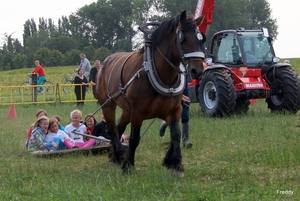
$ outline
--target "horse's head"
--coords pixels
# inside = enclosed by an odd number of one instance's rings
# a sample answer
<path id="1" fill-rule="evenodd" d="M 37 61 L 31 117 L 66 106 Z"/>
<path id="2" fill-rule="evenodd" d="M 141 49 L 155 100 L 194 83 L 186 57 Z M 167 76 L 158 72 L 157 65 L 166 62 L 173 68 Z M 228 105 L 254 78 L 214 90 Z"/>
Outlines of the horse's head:
<path id="1" fill-rule="evenodd" d="M 192 78 L 199 78 L 202 74 L 204 69 L 203 64 L 204 56 L 205 58 L 204 49 L 205 35 L 200 32 L 197 26 L 201 24 L 205 16 L 203 15 L 194 20 L 192 16 L 187 16 L 185 10 L 175 18 L 164 22 L 155 30 L 151 36 L 152 43 L 155 51 L 156 48 L 159 53 L 163 56 L 162 59 L 178 72 L 182 72 L 179 68 L 180 63 L 186 64 L 184 65 L 189 68 L 189 71 Z M 156 59 L 159 64 L 160 60 Z"/>
<path id="2" fill-rule="evenodd" d="M 201 24 L 205 16 L 205 14 L 194 20 L 192 17 L 187 17 L 186 13 L 184 10 L 179 17 L 179 21 L 178 26 L 176 32 L 176 37 L 178 46 L 182 59 L 182 63 L 184 63 L 189 69 L 190 74 L 193 79 L 199 78 L 202 74 L 204 69 L 203 65 L 204 57 L 205 59 L 204 49 L 205 35 L 200 32 L 197 26 Z"/>

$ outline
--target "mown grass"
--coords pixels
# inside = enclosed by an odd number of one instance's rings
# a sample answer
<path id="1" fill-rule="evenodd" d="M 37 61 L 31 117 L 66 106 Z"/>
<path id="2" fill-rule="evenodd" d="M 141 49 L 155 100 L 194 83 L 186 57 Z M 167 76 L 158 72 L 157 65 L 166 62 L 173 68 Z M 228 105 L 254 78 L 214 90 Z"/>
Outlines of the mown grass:
<path id="1" fill-rule="evenodd" d="M 142 139 L 136 153 L 135 171 L 130 175 L 123 175 L 119 168 L 109 166 L 107 155 L 87 156 L 79 154 L 70 154 L 62 157 L 44 158 L 34 158 L 26 150 L 24 145 L 28 128 L 35 119 L 35 112 L 42 107 L 47 110 L 50 116 L 57 114 L 61 116 L 63 125 L 69 124 L 69 113 L 76 108 L 76 104 L 52 104 L 16 105 L 17 119 L 7 120 L 6 117 L 9 106 L 0 106 L 0 118 L 2 119 L 0 133 L 0 200 L 122 200 L 168 200 L 172 201 L 233 200 L 268 200 L 300 200 L 300 129 L 299 112 L 294 115 L 286 115 L 270 113 L 264 100 L 259 100 L 257 104 L 251 107 L 247 114 L 235 115 L 225 118 L 207 118 L 201 112 L 198 104 L 191 104 L 190 125 L 190 140 L 194 145 L 192 149 L 182 149 L 183 161 L 185 168 L 185 177 L 181 179 L 171 177 L 161 164 L 165 153 L 165 148 L 162 144 L 169 141 L 169 136 L 159 137 L 158 132 L 161 121 L 157 120 L 148 128 L 152 120 L 145 121 L 141 130 Z M 74 67 L 45 69 L 59 80 L 62 68 L 71 73 Z M 86 103 L 82 111 L 84 115 L 94 112 L 97 108 L 96 103 Z M 277 192 L 288 190 L 293 191 L 293 195 L 285 195 Z M 0 80 L 5 80 L 10 76 L 3 72 Z M 22 70 L 11 75 L 22 75 Z M 95 115 L 100 121 L 100 113 Z"/>
<path id="2" fill-rule="evenodd" d="M 299 114 L 289 115 L 271 114 L 266 108 L 266 104 L 262 100 L 256 105 L 251 107 L 247 115 L 240 115 L 219 119 L 207 118 L 200 113 L 198 104 L 192 104 L 191 109 L 190 132 L 190 139 L 194 145 L 190 150 L 182 149 L 183 161 L 185 168 L 185 178 L 179 179 L 171 177 L 161 163 L 165 153 L 162 143 L 169 141 L 168 135 L 161 138 L 157 133 L 161 122 L 157 119 L 144 134 L 152 120 L 145 121 L 142 130 L 142 139 L 137 151 L 135 169 L 134 173 L 129 176 L 123 175 L 120 169 L 108 166 L 108 159 L 106 154 L 95 156 L 88 156 L 72 154 L 54 158 L 35 158 L 29 155 L 25 149 L 24 144 L 28 127 L 34 120 L 34 114 L 37 109 L 42 108 L 46 109 L 50 116 L 58 114 L 62 117 L 64 126 L 69 122 L 69 112 L 76 108 L 75 104 L 24 106 L 16 106 L 18 118 L 14 120 L 6 120 L 8 107 L 0 107 L 2 121 L 0 133 L 0 177 L 1 181 L 0 190 L 0 200 L 7 200 L 217 200 L 300 200 L 300 159 Z M 96 108 L 95 103 L 87 103 L 83 109 L 84 114 L 95 112 Z M 276 190 L 293 190 L 293 195 L 279 195 Z M 96 113 L 97 118 L 100 119 L 100 114 Z"/>

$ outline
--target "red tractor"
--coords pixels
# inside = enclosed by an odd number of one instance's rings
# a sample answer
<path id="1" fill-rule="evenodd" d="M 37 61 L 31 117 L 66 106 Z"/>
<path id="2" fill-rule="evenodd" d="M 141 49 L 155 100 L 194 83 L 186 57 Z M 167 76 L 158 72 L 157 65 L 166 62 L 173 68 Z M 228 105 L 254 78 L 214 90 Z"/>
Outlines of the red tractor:
<path id="1" fill-rule="evenodd" d="M 297 74 L 289 63 L 278 63 L 280 59 L 276 56 L 272 44 L 271 38 L 266 28 L 259 30 L 247 30 L 241 28 L 236 30 L 225 30 L 214 34 L 209 47 L 207 61 L 208 66 L 199 80 L 192 80 L 189 84 L 189 89 L 191 102 L 199 102 L 201 108 L 205 115 L 214 117 L 219 116 L 230 115 L 236 112 L 247 111 L 250 104 L 250 99 L 265 99 L 269 108 L 272 112 L 279 111 L 287 111 L 296 114 L 300 107 L 300 81 Z M 203 6 L 201 13 L 209 11 L 210 15 L 207 25 L 212 22 L 211 16 L 214 4 L 214 0 L 199 0 Z M 199 27 L 202 32 L 206 33 L 206 29 Z"/>

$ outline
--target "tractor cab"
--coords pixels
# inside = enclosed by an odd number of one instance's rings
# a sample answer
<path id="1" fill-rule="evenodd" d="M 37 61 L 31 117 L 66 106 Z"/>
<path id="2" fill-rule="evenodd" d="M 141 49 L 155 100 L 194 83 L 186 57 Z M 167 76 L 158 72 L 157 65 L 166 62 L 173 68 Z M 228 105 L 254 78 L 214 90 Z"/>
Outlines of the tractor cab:
<path id="1" fill-rule="evenodd" d="M 213 63 L 218 64 L 222 64 L 228 67 L 238 67 L 245 66 L 255 68 L 261 68 L 266 67 L 278 62 L 279 58 L 275 57 L 275 55 L 271 41 L 271 39 L 266 28 L 264 28 L 261 30 L 246 30 L 243 28 L 236 30 L 227 30 L 216 33 L 213 37 L 210 49 L 210 55 L 213 59 Z"/>

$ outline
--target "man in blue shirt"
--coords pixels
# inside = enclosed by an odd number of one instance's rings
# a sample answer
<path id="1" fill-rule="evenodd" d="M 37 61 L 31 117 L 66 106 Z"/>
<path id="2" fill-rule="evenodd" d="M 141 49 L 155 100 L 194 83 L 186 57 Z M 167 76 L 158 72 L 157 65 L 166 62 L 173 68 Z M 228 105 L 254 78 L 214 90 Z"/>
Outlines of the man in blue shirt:
<path id="1" fill-rule="evenodd" d="M 88 59 L 87 59 L 85 54 L 81 53 L 80 55 L 81 61 L 79 67 L 79 68 L 83 69 L 84 73 L 84 75 L 88 80 L 89 76 L 91 69 L 91 65 Z"/>

